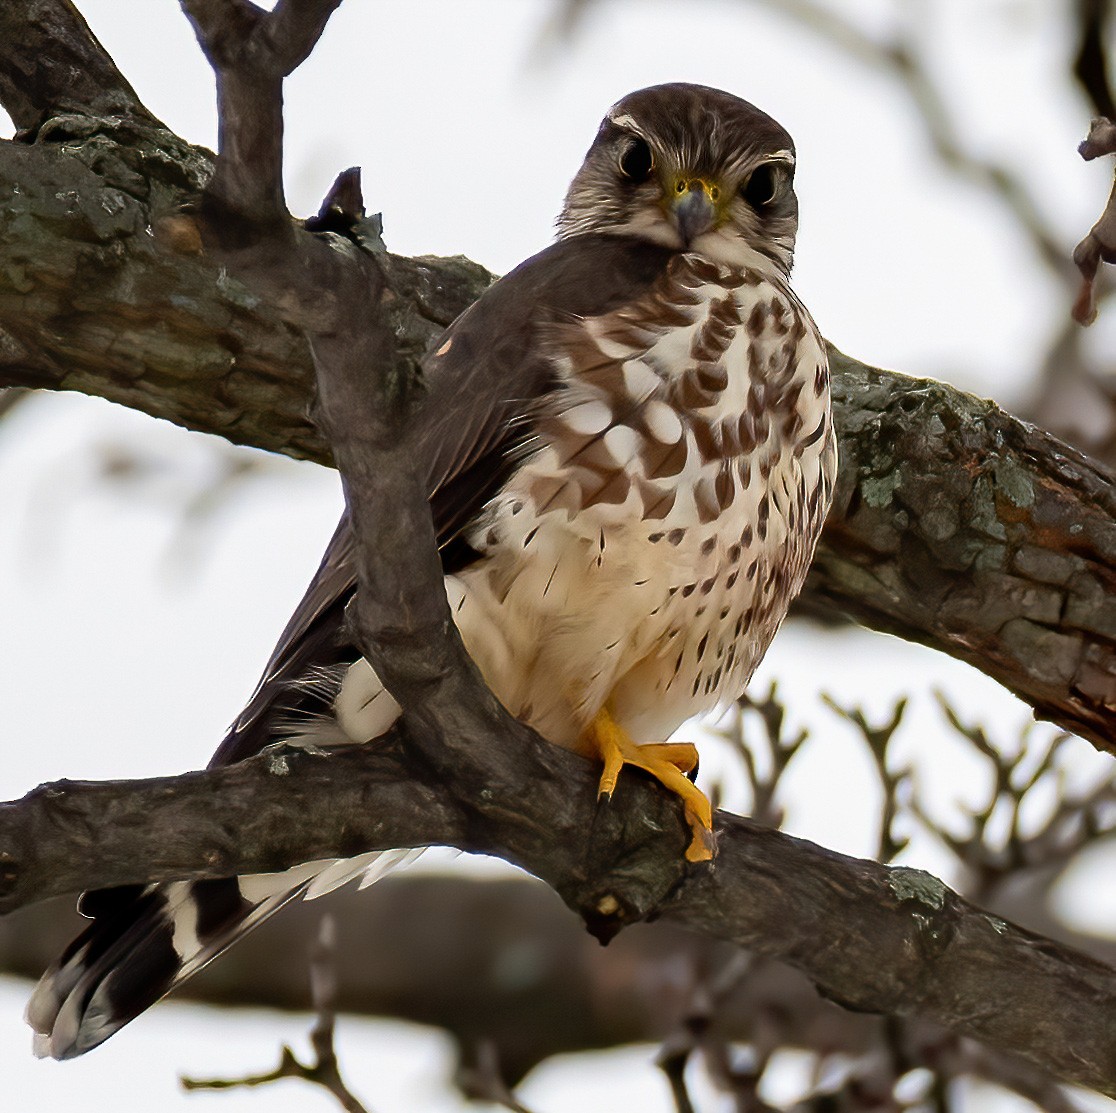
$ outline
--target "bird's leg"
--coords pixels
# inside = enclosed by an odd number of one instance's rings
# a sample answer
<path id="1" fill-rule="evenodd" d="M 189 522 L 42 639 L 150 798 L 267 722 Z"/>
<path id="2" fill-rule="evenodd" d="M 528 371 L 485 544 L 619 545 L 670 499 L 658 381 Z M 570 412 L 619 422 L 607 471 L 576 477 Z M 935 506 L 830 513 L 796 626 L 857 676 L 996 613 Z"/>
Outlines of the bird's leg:
<path id="1" fill-rule="evenodd" d="M 643 769 L 683 800 L 687 820 L 693 833 L 693 838 L 686 851 L 687 861 L 708 861 L 713 858 L 712 809 L 708 799 L 686 775 L 697 767 L 698 758 L 696 748 L 690 743 L 637 744 L 615 720 L 606 708 L 602 708 L 584 732 L 584 740 L 588 748 L 599 756 L 605 765 L 598 788 L 601 799 L 611 798 L 621 770 L 625 763 Z"/>

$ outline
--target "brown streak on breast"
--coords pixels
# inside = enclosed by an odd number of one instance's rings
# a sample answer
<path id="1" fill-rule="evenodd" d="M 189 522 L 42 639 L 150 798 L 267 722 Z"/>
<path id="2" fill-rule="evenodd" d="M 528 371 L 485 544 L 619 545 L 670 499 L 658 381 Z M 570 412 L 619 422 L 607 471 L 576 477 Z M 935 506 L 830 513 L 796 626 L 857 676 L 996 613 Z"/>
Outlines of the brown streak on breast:
<path id="1" fill-rule="evenodd" d="M 771 306 L 771 313 L 772 319 L 771 326 L 774 332 L 779 335 L 786 335 L 790 330 L 790 326 L 787 310 L 783 302 L 779 299 L 774 299 Z"/>
<path id="2" fill-rule="evenodd" d="M 733 416 L 723 419 L 716 431 L 716 435 L 719 439 L 722 446 L 722 452 L 727 457 L 734 457 L 740 455 L 742 448 L 738 434 L 738 419 Z"/>
<path id="3" fill-rule="evenodd" d="M 576 439 L 566 438 L 553 442 L 563 460 L 563 465 L 589 470 L 603 477 L 607 477 L 617 470 L 617 462 L 606 446 L 603 433 Z"/>
<path id="4" fill-rule="evenodd" d="M 532 476 L 527 492 L 536 509 L 536 513 L 541 514 L 563 509 L 570 513 L 580 509 L 580 503 L 575 487 L 565 477 L 545 476 Z"/>
<path id="5" fill-rule="evenodd" d="M 664 490 L 656 485 L 648 482 L 641 477 L 635 476 L 634 481 L 643 506 L 642 518 L 648 521 L 665 519 L 675 504 L 677 493 L 675 489 L 671 488 Z"/>
<path id="6" fill-rule="evenodd" d="M 626 502 L 631 486 L 631 477 L 623 470 L 615 469 L 608 475 L 602 476 L 598 473 L 576 469 L 574 480 L 580 487 L 583 508 L 599 504 L 618 505 Z"/>
<path id="7" fill-rule="evenodd" d="M 784 418 L 781 427 L 781 435 L 788 442 L 792 442 L 797 435 L 802 425 L 802 418 L 800 413 L 794 408 Z"/>
<path id="8" fill-rule="evenodd" d="M 722 465 L 715 482 L 715 492 L 720 510 L 726 510 L 731 506 L 735 496 L 735 483 L 730 461 L 725 460 Z"/>
<path id="9" fill-rule="evenodd" d="M 829 375 L 828 368 L 824 365 L 819 365 L 816 369 L 814 379 L 814 385 L 815 395 L 819 397 L 822 395 L 828 386 L 829 380 Z"/>
<path id="10" fill-rule="evenodd" d="M 780 412 L 797 411 L 804 383 L 800 381 L 787 383 L 773 402 L 773 408 Z"/>
<path id="11" fill-rule="evenodd" d="M 718 395 L 726 389 L 729 381 L 728 372 L 722 364 L 708 362 L 697 366 L 696 374 L 699 385 L 705 390 L 714 395 Z"/>
<path id="12" fill-rule="evenodd" d="M 694 411 L 708 407 L 715 403 L 716 397 L 705 391 L 692 368 L 679 377 L 675 384 L 673 392 L 675 403 L 679 409 Z"/>
<path id="13" fill-rule="evenodd" d="M 720 459 L 724 454 L 718 428 L 708 421 L 701 418 L 694 418 L 690 424 L 698 454 L 703 463 L 708 463 Z"/>
<path id="14" fill-rule="evenodd" d="M 703 524 L 708 524 L 716 521 L 720 513 L 720 507 L 714 482 L 707 477 L 703 477 L 695 484 L 693 494 L 699 522 Z"/>
<path id="15" fill-rule="evenodd" d="M 742 454 L 749 455 L 754 451 L 759 441 L 758 431 L 756 427 L 756 417 L 750 410 L 746 410 L 737 420 L 737 439 Z"/>
<path id="16" fill-rule="evenodd" d="M 767 312 L 767 307 L 763 302 L 757 301 L 751 311 L 745 324 L 746 331 L 750 337 L 758 337 L 764 328 Z"/>
<path id="17" fill-rule="evenodd" d="M 688 454 L 687 438 L 683 437 L 673 445 L 662 447 L 656 444 L 657 453 L 648 450 L 645 456 L 645 474 L 650 479 L 659 479 L 677 476 L 685 466 Z"/>

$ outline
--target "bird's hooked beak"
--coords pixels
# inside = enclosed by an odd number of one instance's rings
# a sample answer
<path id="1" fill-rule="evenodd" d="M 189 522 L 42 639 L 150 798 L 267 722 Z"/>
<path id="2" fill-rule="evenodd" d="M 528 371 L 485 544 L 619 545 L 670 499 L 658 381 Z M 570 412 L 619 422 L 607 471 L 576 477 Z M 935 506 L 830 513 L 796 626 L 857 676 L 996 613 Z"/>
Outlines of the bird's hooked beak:
<path id="1" fill-rule="evenodd" d="M 668 198 L 668 210 L 684 242 L 688 246 L 699 236 L 714 226 L 719 219 L 721 190 L 718 184 L 702 178 L 684 176 L 677 179 Z"/>

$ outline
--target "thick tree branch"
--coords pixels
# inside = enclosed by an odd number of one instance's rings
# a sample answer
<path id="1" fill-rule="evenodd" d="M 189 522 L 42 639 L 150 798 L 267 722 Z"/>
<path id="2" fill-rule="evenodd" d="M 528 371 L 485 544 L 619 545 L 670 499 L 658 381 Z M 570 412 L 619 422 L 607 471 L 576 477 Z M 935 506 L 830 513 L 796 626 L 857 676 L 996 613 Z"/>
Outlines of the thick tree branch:
<path id="1" fill-rule="evenodd" d="M 343 961 L 337 1006 L 344 1012 L 392 1017 L 445 1029 L 456 1039 L 464 1070 L 487 1049 L 496 1051 L 503 1079 L 514 1087 L 533 1066 L 554 1055 L 611 1048 L 623 1043 L 662 1043 L 702 995 L 702 984 L 738 966 L 743 956 L 733 946 L 662 921 L 625 931 L 603 950 L 546 886 L 523 877 L 500 880 L 408 873 L 389 876 L 370 893 L 348 888 L 316 901 L 292 905 L 175 993 L 177 997 L 218 1005 L 306 1010 L 308 1004 L 304 955 L 324 913 L 336 918 Z M 852 1014 L 819 996 L 806 978 L 778 961 L 747 962 L 747 975 L 717 1003 L 713 1023 L 718 1036 L 733 1043 L 796 1048 L 821 1054 L 864 1058 L 880 1045 L 897 1022 L 874 1014 Z M 34 979 L 83 925 L 69 899 L 63 898 L 29 906 L 0 921 L 0 963 L 5 971 Z M 947 1077 L 978 1076 L 1003 1084 L 1033 1068 L 994 1052 L 927 1021 L 911 1018 L 900 1025 L 908 1063 L 942 1071 Z M 1097 957 L 1112 956 L 1112 942 L 1083 936 L 1078 947 Z M 1064 943 L 1069 932 L 1051 921 L 1052 933 Z M 1024 923 L 1036 914 L 1033 901 L 1024 912 Z"/>
<path id="2" fill-rule="evenodd" d="M 332 5 L 329 0 L 291 0 L 268 14 L 251 7 L 253 25 L 246 31 L 220 17 L 194 22 L 222 89 L 222 144 L 215 175 L 202 197 L 201 226 L 209 252 L 254 288 L 264 290 L 307 335 L 315 368 L 321 421 L 341 471 L 355 548 L 358 589 L 348 615 L 355 641 L 404 710 L 404 723 L 422 756 L 444 776 L 495 794 L 509 782 L 536 780 L 545 794 L 552 747 L 507 713 L 488 690 L 464 648 L 449 611 L 428 501 L 428 475 L 418 433 L 426 416 L 418 380 L 398 368 L 394 336 L 380 307 L 388 291 L 377 237 L 368 237 L 356 173 L 341 175 L 315 224 L 329 220 L 333 234 L 320 237 L 292 224 L 282 206 L 280 145 L 266 135 L 281 112 L 281 80 L 290 67 L 308 54 Z M 658 888 L 630 887 L 621 875 L 608 911 L 588 918 L 608 934 L 648 913 L 683 871 L 678 861 L 665 875 L 645 874 Z M 504 385 L 493 381 L 488 399 L 473 392 L 471 405 L 497 407 Z M 184 0 L 191 13 L 216 11 L 207 0 Z M 613 870 L 597 867 L 593 884 L 607 886 Z M 252 49 L 257 39 L 285 44 L 283 49 Z M 555 782 L 551 807 L 562 808 L 562 792 Z M 549 837 L 527 823 L 531 840 Z"/>
<path id="3" fill-rule="evenodd" d="M 137 116 L 151 124 L 157 123 L 92 34 L 86 22 L 69 0 L 6 0 L 0 7 L 0 100 L 19 130 L 33 133 L 45 119 L 61 114 L 82 113 L 97 116 Z"/>
<path id="4" fill-rule="evenodd" d="M 548 881 L 581 915 L 608 914 L 615 899 L 629 892 L 656 892 L 676 881 L 672 871 L 686 839 L 673 805 L 645 778 L 630 777 L 609 807 L 596 811 L 596 771 L 590 764 L 550 746 L 551 771 L 480 793 L 414 763 L 410 747 L 387 746 L 320 758 L 301 754 L 285 759 L 290 775 L 279 775 L 276 759 L 265 756 L 235 767 L 148 781 L 47 786 L 0 810 L 0 845 L 6 858 L 0 908 L 6 911 L 65 889 L 277 869 L 297 862 L 370 849 L 442 842 L 500 854 Z M 930 1019 L 1031 1060 L 1061 1078 L 1116 1095 L 1116 970 L 975 909 L 927 874 L 842 856 L 726 813 L 717 813 L 718 855 L 714 868 L 693 872 L 659 905 L 663 919 L 787 962 L 805 973 L 825 995 L 853 1009 Z M 622 891 L 607 886 L 616 857 L 622 857 Z M 561 791 L 566 804 L 555 810 L 552 793 Z"/>
<path id="5" fill-rule="evenodd" d="M 836 352 L 834 385 L 842 460 L 836 502 L 809 581 L 810 599 L 824 599 L 869 626 L 921 642 L 965 660 L 994 677 L 1030 704 L 1038 714 L 1110 751 L 1116 742 L 1116 486 L 1111 472 L 1044 432 L 1007 414 L 994 405 L 928 380 L 913 380 L 865 367 Z"/>

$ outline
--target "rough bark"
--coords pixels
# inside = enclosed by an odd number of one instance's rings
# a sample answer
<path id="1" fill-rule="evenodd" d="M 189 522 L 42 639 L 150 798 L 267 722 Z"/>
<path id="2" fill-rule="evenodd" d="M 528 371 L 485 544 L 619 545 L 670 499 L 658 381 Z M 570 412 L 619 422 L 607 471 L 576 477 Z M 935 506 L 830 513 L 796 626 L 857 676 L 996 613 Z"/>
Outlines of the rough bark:
<path id="1" fill-rule="evenodd" d="M 548 887 L 527 878 L 477 880 L 456 876 L 395 875 L 363 893 L 345 889 L 314 902 L 297 904 L 270 920 L 175 993 L 175 998 L 233 1007 L 268 1007 L 304 1011 L 308 1009 L 307 952 L 321 916 L 330 913 L 338 928 L 338 1007 L 347 1013 L 388 1016 L 449 1031 L 466 1059 L 487 1043 L 496 1048 L 503 1077 L 515 1085 L 533 1066 L 557 1054 L 606 1049 L 635 1042 L 660 1043 L 701 1004 L 701 988 L 736 967 L 737 949 L 666 922 L 635 926 L 602 949 Z M 779 962 L 753 960 L 731 992 L 716 1002 L 716 1031 L 739 1043 L 758 1039 L 781 1046 L 861 1056 L 880 1040 L 884 1017 L 850 1013 L 819 996 L 807 978 Z M 0 965 L 9 972 L 34 979 L 80 929 L 83 922 L 66 898 L 30 906 L 0 920 Z M 946 1037 L 936 1025 L 912 1021 L 938 1044 Z"/>
<path id="2" fill-rule="evenodd" d="M 822 599 L 867 625 L 924 643 L 966 661 L 1002 682 L 1046 718 L 1110 751 L 1116 748 L 1116 494 L 1112 473 L 1043 431 L 1012 417 L 994 405 L 928 380 L 914 380 L 871 369 L 835 353 L 841 471 L 835 505 L 809 581 L 812 601 Z"/>
<path id="3" fill-rule="evenodd" d="M 83 18 L 71 4 L 57 0 L 12 0 L 0 9 L 0 65 L 0 101 L 21 133 L 33 133 L 48 117 L 74 111 L 96 115 L 120 115 L 140 117 L 149 122 L 155 122 L 108 55 L 101 48 Z"/>

